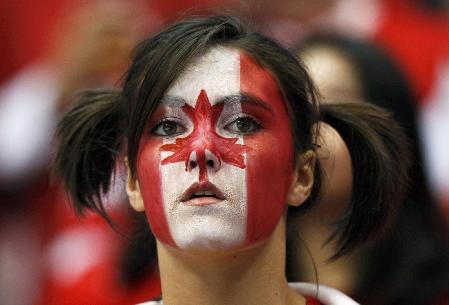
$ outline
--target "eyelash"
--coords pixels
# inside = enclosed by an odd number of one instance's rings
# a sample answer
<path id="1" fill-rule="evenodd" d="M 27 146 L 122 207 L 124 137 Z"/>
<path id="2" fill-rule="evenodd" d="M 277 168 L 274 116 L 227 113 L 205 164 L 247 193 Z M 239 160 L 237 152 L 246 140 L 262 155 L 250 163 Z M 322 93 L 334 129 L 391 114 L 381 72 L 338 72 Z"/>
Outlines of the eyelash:
<path id="1" fill-rule="evenodd" d="M 246 114 L 238 114 L 231 117 L 225 120 L 226 123 L 222 124 L 222 128 L 229 132 L 242 135 L 245 134 L 252 134 L 263 128 L 262 124 L 258 120 L 251 116 Z M 180 123 L 178 119 L 170 118 L 165 118 L 160 121 L 151 129 L 151 133 L 156 136 L 165 137 L 173 137 L 178 135 L 182 133 L 188 129 Z M 253 130 L 244 131 L 238 130 L 234 130 L 230 127 L 232 123 L 238 124 L 239 120 L 248 122 L 253 125 L 248 128 Z M 176 129 L 173 133 L 169 134 L 165 131 L 158 131 L 158 129 L 162 127 L 167 123 L 172 123 Z"/>
<path id="2" fill-rule="evenodd" d="M 227 130 L 229 132 L 240 134 L 252 134 L 263 128 L 262 123 L 261 125 L 260 121 L 249 115 L 245 114 L 238 114 L 226 120 L 227 123 L 223 123 L 223 129 Z M 230 131 L 229 126 L 234 123 L 237 123 L 238 120 L 247 120 L 254 125 L 253 128 L 255 130 L 247 131 L 239 131 L 231 130 Z"/>
<path id="3" fill-rule="evenodd" d="M 172 118 L 165 118 L 160 121 L 151 129 L 151 133 L 154 135 L 164 137 L 171 137 L 176 136 L 184 132 L 187 128 L 180 123 L 179 120 Z M 158 133 L 157 130 L 165 124 L 167 123 L 171 123 L 174 124 L 176 128 L 176 132 L 175 132 L 172 134 L 164 134 L 161 132 Z M 179 128 L 183 129 L 180 131 L 178 131 Z"/>

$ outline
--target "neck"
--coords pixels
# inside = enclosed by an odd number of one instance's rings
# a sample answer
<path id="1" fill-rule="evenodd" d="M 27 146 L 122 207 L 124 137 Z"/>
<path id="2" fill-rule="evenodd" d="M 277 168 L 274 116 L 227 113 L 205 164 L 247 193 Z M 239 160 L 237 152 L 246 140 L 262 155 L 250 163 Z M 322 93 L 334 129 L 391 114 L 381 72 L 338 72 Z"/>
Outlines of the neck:
<path id="1" fill-rule="evenodd" d="M 318 279 L 319 283 L 335 288 L 347 294 L 353 294 L 357 280 L 355 267 L 357 263 L 356 258 L 358 254 L 346 255 L 334 261 L 328 261 L 336 251 L 336 239 L 326 244 L 327 240 L 332 233 L 332 229 L 330 225 L 331 221 L 323 223 L 318 217 L 309 217 L 306 219 L 302 219 L 301 224 L 302 239 L 308 250 L 301 245 L 295 250 L 300 252 L 294 256 L 303 257 L 303 261 L 298 265 L 294 266 L 293 269 L 296 269 L 296 273 L 302 274 L 303 279 L 308 282 L 314 282 L 317 280 L 315 271 L 315 267 L 318 275 Z M 313 253 L 313 261 L 307 252 Z"/>
<path id="2" fill-rule="evenodd" d="M 285 276 L 285 222 L 281 220 L 272 236 L 265 242 L 251 248 L 236 252 L 221 254 L 205 254 L 201 255 L 188 253 L 158 243 L 158 254 L 164 305 L 182 305 L 189 304 L 212 305 L 236 305 L 240 304 L 251 305 L 269 304 L 274 305 L 283 305 L 304 304 L 304 298 L 288 288 Z"/>

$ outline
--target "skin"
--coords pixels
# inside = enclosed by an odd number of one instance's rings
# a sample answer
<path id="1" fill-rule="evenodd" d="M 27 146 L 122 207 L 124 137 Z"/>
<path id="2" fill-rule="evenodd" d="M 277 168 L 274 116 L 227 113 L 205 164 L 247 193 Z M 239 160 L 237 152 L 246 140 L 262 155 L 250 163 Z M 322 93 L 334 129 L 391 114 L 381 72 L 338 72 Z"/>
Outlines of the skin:
<path id="1" fill-rule="evenodd" d="M 323 124 L 319 139 L 321 147 L 318 151 L 320 162 L 325 172 L 326 178 L 323 179 L 322 192 L 324 195 L 314 207 L 314 213 L 321 224 L 329 225 L 339 219 L 347 209 L 352 191 L 352 167 L 351 158 L 347 146 L 336 130 L 327 124 Z M 363 99 L 362 88 L 356 68 L 346 56 L 339 50 L 326 47 L 314 46 L 307 49 L 299 55 L 303 61 L 319 91 L 322 103 L 359 102 Z"/>
<path id="2" fill-rule="evenodd" d="M 291 134 L 288 114 L 278 87 L 271 74 L 244 53 L 222 47 L 212 49 L 193 63 L 168 90 L 159 107 L 148 123 L 149 132 L 142 139 L 137 164 L 137 172 L 146 210 L 153 212 L 147 214 L 154 233 L 161 241 L 174 247 L 193 250 L 230 250 L 252 245 L 265 239 L 272 233 L 285 209 L 286 194 L 291 183 L 294 158 L 292 138 L 284 135 Z M 193 193 L 199 194 L 206 192 L 216 196 L 191 197 Z M 160 179 L 160 189 L 153 181 Z M 159 209 L 161 213 L 152 213 Z"/>
<path id="3" fill-rule="evenodd" d="M 313 46 L 303 51 L 299 56 L 307 67 L 310 74 L 320 92 L 322 102 L 330 103 L 344 101 L 348 102 L 353 101 L 357 102 L 363 99 L 362 87 L 358 75 L 357 69 L 345 56 L 341 51 L 320 46 Z"/>
<path id="4" fill-rule="evenodd" d="M 352 190 L 353 179 L 351 158 L 346 145 L 338 133 L 330 125 L 321 130 L 321 144 L 322 148 L 318 150 L 318 157 L 325 173 L 322 190 L 324 194 L 302 221 L 300 225 L 304 241 L 313 255 L 314 262 L 309 261 L 303 262 L 300 270 L 306 281 L 315 279 L 314 265 L 316 266 L 319 277 L 320 283 L 336 288 L 350 295 L 356 285 L 357 276 L 353 268 L 358 256 L 357 251 L 351 254 L 332 262 L 327 261 L 335 251 L 335 242 L 325 244 L 327 239 L 332 232 L 332 224 L 340 218 L 347 210 Z M 363 98 L 361 85 L 356 68 L 346 56 L 340 50 L 319 46 L 314 46 L 307 49 L 299 55 L 308 69 L 311 76 L 318 88 L 324 103 L 349 102 L 360 102 Z M 305 252 L 300 247 L 299 252 Z"/>
<path id="5" fill-rule="evenodd" d="M 235 49 L 215 47 L 191 64 L 167 92 L 166 97 L 183 97 L 185 109 L 173 107 L 169 109 L 164 105 L 158 116 L 176 113 L 183 123 L 176 137 L 158 137 L 160 119 L 150 118 L 149 126 L 153 132 L 143 136 L 137 166 L 137 181 L 129 179 L 127 189 L 131 204 L 138 211 L 146 210 L 153 231 L 157 239 L 158 253 L 164 304 L 175 305 L 188 303 L 205 305 L 236 304 L 305 304 L 304 298 L 289 288 L 285 276 L 285 211 L 288 203 L 297 206 L 303 203 L 309 196 L 313 182 L 314 153 L 310 151 L 294 157 L 290 138 L 287 142 L 275 141 L 282 135 L 291 134 L 288 117 L 277 84 L 270 73 L 246 55 Z M 218 136 L 225 139 L 237 139 L 234 144 L 243 149 L 244 164 L 233 162 L 221 156 L 215 142 L 199 145 L 195 153 L 183 157 L 181 149 L 187 146 L 186 139 L 202 128 L 210 135 L 214 129 Z M 201 204 L 203 199 L 186 203 L 169 199 L 178 197 L 169 195 L 179 187 L 181 191 L 203 179 L 209 180 L 219 188 L 231 188 L 230 195 L 214 203 Z M 264 128 L 238 135 L 235 131 L 236 121 L 225 119 L 221 125 L 220 120 L 232 116 L 236 111 L 256 118 Z M 217 107 L 223 98 L 244 91 L 257 98 L 258 103 L 234 103 Z M 232 73 L 233 65 L 224 74 L 220 64 L 236 55 L 240 60 L 238 80 L 226 79 Z M 213 109 L 219 107 L 221 112 L 230 115 L 207 115 L 201 118 L 198 111 L 202 107 Z M 148 177 L 162 171 L 161 187 L 150 183 Z M 251 183 L 260 183 L 263 187 L 251 190 Z M 190 233 L 181 236 L 176 232 L 179 228 Z M 172 207 L 178 208 L 176 216 L 169 214 Z M 164 169 L 172 167 L 167 172 L 169 180 L 164 180 Z M 209 124 L 215 124 L 215 128 L 205 128 Z M 220 179 L 221 174 L 226 174 L 227 179 Z M 192 160 L 196 162 L 196 166 L 189 166 Z M 161 217 L 167 223 L 159 224 Z M 271 185 L 269 191 L 265 185 Z M 174 174 L 177 182 L 173 183 Z M 249 185 L 242 190 L 242 185 Z M 205 100 L 206 93 L 209 105 Z"/>

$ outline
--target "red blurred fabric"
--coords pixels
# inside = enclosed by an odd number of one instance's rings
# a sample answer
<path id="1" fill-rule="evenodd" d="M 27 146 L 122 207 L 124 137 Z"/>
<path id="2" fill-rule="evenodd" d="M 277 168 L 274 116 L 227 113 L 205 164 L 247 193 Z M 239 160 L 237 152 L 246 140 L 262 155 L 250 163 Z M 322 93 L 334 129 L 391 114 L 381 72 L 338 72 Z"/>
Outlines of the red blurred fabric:
<path id="1" fill-rule="evenodd" d="M 130 287 L 121 283 L 120 276 L 120 262 L 122 251 L 131 237 L 126 230 L 119 233 L 115 231 L 98 215 L 91 213 L 80 219 L 72 211 L 61 189 L 53 193 L 56 200 L 54 208 L 56 212 L 52 237 L 48 241 L 43 249 L 44 281 L 40 305 L 77 305 L 82 304 L 105 305 L 131 305 L 150 300 L 160 295 L 161 291 L 159 276 L 157 271 L 147 274 L 142 280 Z M 126 208 L 120 208 L 109 211 L 111 217 L 120 229 L 132 226 L 127 217 Z M 73 254 L 63 249 L 68 244 L 73 244 Z M 79 237 L 88 239 L 95 238 L 89 243 L 80 243 Z M 62 262 L 58 262 L 63 254 L 69 254 Z M 60 269 L 66 267 L 67 273 Z M 83 262 L 87 259 L 92 262 Z"/>
<path id="2" fill-rule="evenodd" d="M 0 58 L 0 84 L 13 74 L 30 62 L 39 58 L 45 53 L 46 49 L 52 38 L 52 34 L 58 21 L 64 18 L 70 13 L 69 6 L 80 0 L 44 0 L 40 1 L 24 0 L 17 1 L 11 0 L 0 0 L 0 40 L 2 43 L 2 55 Z"/>
<path id="3" fill-rule="evenodd" d="M 423 103 L 432 91 L 438 66 L 445 59 L 449 58 L 449 19 L 443 14 L 436 12 L 431 12 L 415 5 L 410 0 L 383 0 L 385 16 L 383 16 L 383 21 L 380 26 L 376 31 L 375 38 L 394 58 L 401 66 L 416 92 L 419 101 Z"/>

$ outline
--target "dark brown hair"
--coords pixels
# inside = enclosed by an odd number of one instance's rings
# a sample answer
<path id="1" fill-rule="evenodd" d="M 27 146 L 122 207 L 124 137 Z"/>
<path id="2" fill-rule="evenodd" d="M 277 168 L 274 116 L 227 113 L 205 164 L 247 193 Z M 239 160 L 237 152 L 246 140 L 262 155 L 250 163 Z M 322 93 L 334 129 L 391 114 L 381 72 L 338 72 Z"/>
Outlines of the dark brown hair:
<path id="1" fill-rule="evenodd" d="M 136 161 L 139 143 L 148 119 L 169 87 L 192 60 L 216 45 L 227 46 L 239 49 L 248 54 L 271 72 L 279 84 L 291 119 L 293 139 L 296 155 L 314 148 L 317 124 L 320 119 L 314 85 L 304 68 L 293 55 L 272 40 L 245 27 L 237 18 L 230 16 L 194 17 L 177 23 L 157 35 L 142 42 L 138 47 L 124 82 L 122 91 L 91 91 L 81 96 L 79 102 L 61 121 L 58 127 L 55 164 L 57 172 L 63 177 L 76 209 L 81 212 L 86 207 L 105 214 L 101 201 L 101 192 L 107 191 L 114 164 L 121 149 L 126 147 L 131 175 L 135 174 Z M 402 134 L 393 120 L 380 109 L 367 106 L 325 109 L 324 116 L 332 124 L 345 123 L 349 133 L 354 132 L 354 141 L 347 145 L 356 145 L 360 158 L 354 159 L 359 163 L 354 167 L 361 170 L 361 178 L 366 179 L 368 185 L 375 180 L 375 191 L 360 188 L 360 202 L 354 202 L 338 229 L 340 248 L 337 255 L 344 253 L 379 231 L 397 204 L 394 197 L 388 195 L 394 187 L 399 194 L 405 175 L 405 164 L 396 156 L 404 151 L 400 141 L 391 145 L 391 138 L 401 138 Z M 319 194 L 319 165 L 309 206 Z M 364 115 L 369 116 L 371 124 L 366 124 Z M 362 170 L 369 165 L 369 171 Z M 398 162 L 399 166 L 394 166 L 393 162 Z M 392 172 L 390 168 L 399 169 Z"/>
<path id="2" fill-rule="evenodd" d="M 363 259 L 358 266 L 358 286 L 354 295 L 362 304 L 399 304 L 418 305 L 435 303 L 436 299 L 449 296 L 449 235 L 448 228 L 442 216 L 437 203 L 433 197 L 426 174 L 418 128 L 417 108 L 418 102 L 409 83 L 397 64 L 383 49 L 369 42 L 333 33 L 317 33 L 304 40 L 298 49 L 299 53 L 308 52 L 316 47 L 336 50 L 353 65 L 360 80 L 363 98 L 365 102 L 379 106 L 390 111 L 404 129 L 408 137 L 412 163 L 409 172 L 409 187 L 404 194 L 403 205 L 399 207 L 398 214 L 388 233 L 382 238 L 371 244 L 361 253 Z M 344 136 L 344 130 L 337 129 Z"/>
<path id="3" fill-rule="evenodd" d="M 376 237 L 380 233 L 391 223 L 403 199 L 403 192 L 408 182 L 409 157 L 408 142 L 401 128 L 393 119 L 391 114 L 374 105 L 358 103 L 348 103 L 346 104 L 322 104 L 321 108 L 323 113 L 322 120 L 336 129 L 348 147 L 352 162 L 353 190 L 348 210 L 335 225 L 336 228 L 331 238 L 338 238 L 338 246 L 335 258 L 351 250 L 353 246 L 363 243 L 368 238 Z"/>

